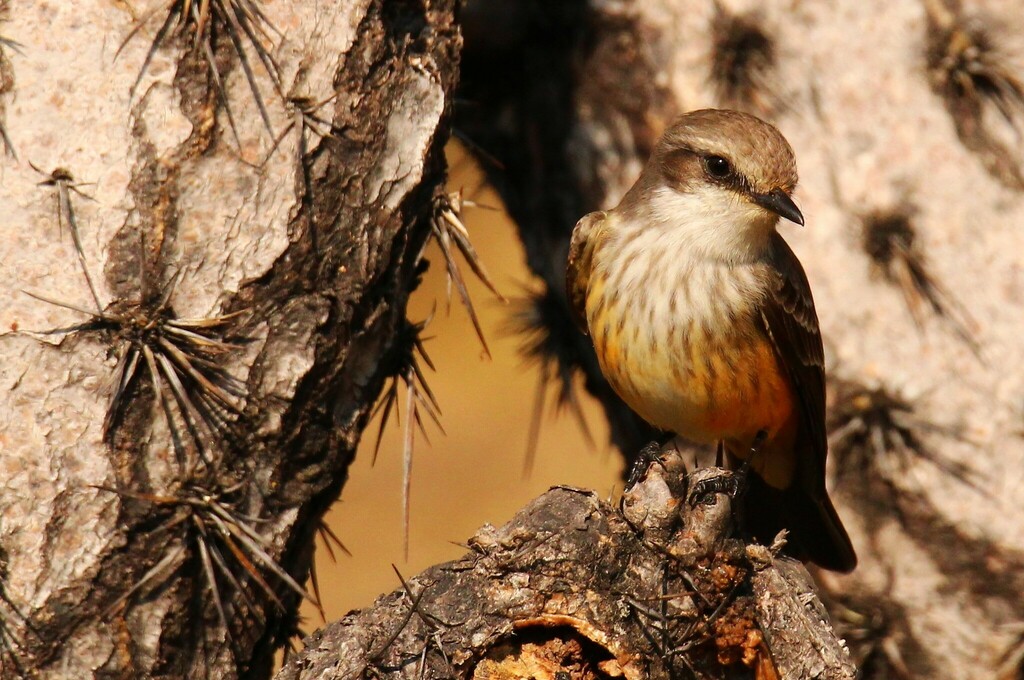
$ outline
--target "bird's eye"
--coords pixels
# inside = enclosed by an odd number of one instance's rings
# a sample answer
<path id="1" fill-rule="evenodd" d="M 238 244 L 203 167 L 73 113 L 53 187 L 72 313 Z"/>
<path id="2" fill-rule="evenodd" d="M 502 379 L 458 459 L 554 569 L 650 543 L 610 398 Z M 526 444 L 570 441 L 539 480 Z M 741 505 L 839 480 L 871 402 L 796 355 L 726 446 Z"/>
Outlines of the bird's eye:
<path id="1" fill-rule="evenodd" d="M 710 155 L 703 158 L 706 171 L 710 176 L 720 179 L 726 178 L 732 174 L 733 168 L 728 160 L 718 155 Z"/>

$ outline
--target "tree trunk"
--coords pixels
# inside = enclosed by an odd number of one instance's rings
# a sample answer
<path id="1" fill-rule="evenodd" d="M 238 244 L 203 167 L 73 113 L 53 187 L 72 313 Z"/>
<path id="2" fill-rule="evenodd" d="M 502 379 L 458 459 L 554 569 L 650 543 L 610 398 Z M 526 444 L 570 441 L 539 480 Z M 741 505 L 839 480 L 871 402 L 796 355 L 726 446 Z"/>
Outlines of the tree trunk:
<path id="1" fill-rule="evenodd" d="M 416 333 L 403 316 L 408 293 L 416 284 L 443 176 L 448 106 L 456 80 L 461 41 L 452 1 L 336 3 L 154 0 L 134 13 L 127 2 L 0 2 L 0 126 L 9 145 L 0 163 L 0 282 L 6 303 L 0 314 L 0 475 L 5 487 L 0 499 L 0 665 L 3 677 L 267 677 L 276 650 L 297 632 L 296 613 L 321 514 L 338 497 L 363 426 L 386 378 L 407 371 Z"/>
<path id="2" fill-rule="evenodd" d="M 1019 129 L 1024 119 L 1024 65 L 1014 60 L 1017 37 L 1005 29 L 1024 20 L 1019 3 L 993 0 L 962 8 L 952 0 L 873 4 L 850 0 L 827 3 L 758 3 L 741 0 L 592 0 L 560 2 L 472 2 L 467 13 L 462 92 L 477 105 L 455 123 L 472 142 L 519 223 L 533 269 L 547 282 L 534 315 L 549 332 L 549 355 L 567 378 L 579 369 L 616 424 L 632 422 L 598 375 L 590 349 L 572 334 L 562 290 L 564 254 L 573 223 L 586 212 L 614 205 L 635 178 L 658 134 L 675 112 L 711 106 L 742 108 L 775 122 L 794 146 L 802 178 L 797 196 L 808 222 L 807 230 L 781 228 L 808 271 L 825 337 L 830 389 L 831 471 L 838 502 L 862 561 L 853 576 L 819 575 L 833 598 L 833 615 L 867 678 L 901 677 L 1016 678 L 1022 671 L 1024 601 L 1024 453 L 1020 408 L 1024 374 L 1013 369 L 1023 361 L 1019 225 L 1024 219 Z M 626 457 L 634 456 L 646 434 L 612 430 Z M 509 77 L 512 88 L 495 87 L 495 72 Z"/>

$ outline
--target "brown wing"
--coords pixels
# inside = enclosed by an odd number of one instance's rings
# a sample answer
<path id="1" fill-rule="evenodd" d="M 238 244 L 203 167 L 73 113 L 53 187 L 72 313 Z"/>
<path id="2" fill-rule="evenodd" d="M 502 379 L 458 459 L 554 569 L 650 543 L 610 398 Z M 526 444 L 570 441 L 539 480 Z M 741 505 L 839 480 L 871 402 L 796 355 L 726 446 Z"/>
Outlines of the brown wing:
<path id="1" fill-rule="evenodd" d="M 588 214 L 580 219 L 574 228 L 571 239 L 566 272 L 566 289 L 574 320 L 582 332 L 588 333 L 585 308 L 587 292 L 590 279 L 594 246 L 602 236 L 607 212 L 599 211 Z"/>
<path id="2" fill-rule="evenodd" d="M 813 450 L 810 462 L 802 455 L 800 462 L 805 471 L 805 490 L 817 497 L 824 493 L 824 479 L 827 450 L 827 435 L 825 423 L 825 382 L 822 338 L 808 280 L 800 262 L 782 237 L 776 233 L 772 243 L 774 272 L 772 285 L 762 311 L 762 319 L 774 345 L 778 357 L 798 393 L 801 407 L 801 431 L 804 439 Z"/>
<path id="3" fill-rule="evenodd" d="M 778 512 L 782 526 L 790 530 L 796 554 L 825 568 L 845 572 L 851 571 L 858 563 L 855 551 L 825 488 L 825 469 L 827 454 L 827 435 L 825 421 L 825 383 L 822 339 L 808 281 L 801 265 L 782 237 L 775 233 L 772 244 L 773 284 L 763 306 L 762 317 L 765 329 L 771 338 L 779 361 L 785 369 L 797 393 L 800 406 L 799 428 L 792 453 L 796 458 L 796 474 L 790 489 L 774 491 L 760 484 L 761 492 L 768 500 L 764 506 Z"/>

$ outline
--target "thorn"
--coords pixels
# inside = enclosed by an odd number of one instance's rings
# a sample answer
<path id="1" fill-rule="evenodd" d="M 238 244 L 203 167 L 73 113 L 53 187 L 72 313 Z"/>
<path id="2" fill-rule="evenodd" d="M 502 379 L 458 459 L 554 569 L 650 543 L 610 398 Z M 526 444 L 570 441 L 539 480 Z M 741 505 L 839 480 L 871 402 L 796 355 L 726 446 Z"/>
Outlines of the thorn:
<path id="1" fill-rule="evenodd" d="M 952 331 L 981 360 L 981 345 L 975 337 L 976 322 L 965 308 L 931 271 L 917 238 L 913 221 L 914 209 L 906 204 L 893 210 L 872 212 L 862 217 L 862 245 L 875 267 L 886 280 L 899 288 L 917 328 L 924 330 L 924 308 L 928 308 L 949 327 Z"/>
<path id="2" fill-rule="evenodd" d="M 548 290 L 540 291 L 526 291 L 525 296 L 513 301 L 513 313 L 505 328 L 505 332 L 521 335 L 523 340 L 520 346 L 520 352 L 528 363 L 537 364 L 539 384 L 536 389 L 524 463 L 524 475 L 528 475 L 533 466 L 539 435 L 547 388 L 552 382 L 558 385 L 557 407 L 561 408 L 568 407 L 573 414 L 588 445 L 594 447 L 594 441 L 585 417 L 573 379 L 576 361 L 573 355 L 577 330 L 568 320 L 556 296 Z"/>
<path id="3" fill-rule="evenodd" d="M 149 22 L 161 12 L 165 12 L 163 20 L 150 44 L 137 76 L 129 92 L 130 98 L 134 98 L 135 93 L 157 51 L 168 43 L 171 37 L 185 35 L 204 58 L 212 81 L 225 110 L 236 144 L 241 147 L 234 118 L 223 81 L 227 74 L 219 72 L 212 42 L 214 33 L 227 36 L 243 73 L 266 130 L 272 139 L 276 138 L 264 98 L 257 82 L 250 51 L 268 76 L 276 93 L 283 99 L 280 66 L 267 46 L 283 38 L 283 34 L 272 24 L 255 0 L 171 0 L 163 5 L 158 5 L 141 17 L 120 44 L 115 54 L 115 59 Z"/>
<path id="4" fill-rule="evenodd" d="M 1024 189 L 1024 175 L 1019 164 L 1018 149 L 1024 130 L 1024 85 L 1016 74 L 1011 54 L 998 44 L 980 16 L 968 18 L 963 16 L 957 3 L 948 4 L 940 0 L 926 0 L 925 7 L 929 30 L 925 57 L 933 90 L 944 100 L 958 135 L 965 147 L 977 155 L 988 172 L 1005 185 L 1019 190 Z M 1018 144 L 1009 143 L 1000 131 L 991 126 L 1000 119 L 1010 128 Z"/>
<path id="5" fill-rule="evenodd" d="M 431 223 L 434 240 L 441 250 L 446 265 L 449 305 L 451 298 L 451 288 L 453 284 L 461 302 L 468 314 L 487 357 L 492 357 L 467 287 L 454 256 L 453 245 L 461 254 L 479 280 L 502 302 L 508 302 L 498 291 L 482 263 L 478 254 L 469 239 L 468 230 L 460 217 L 462 200 L 459 192 L 437 194 L 435 198 L 434 214 Z"/>

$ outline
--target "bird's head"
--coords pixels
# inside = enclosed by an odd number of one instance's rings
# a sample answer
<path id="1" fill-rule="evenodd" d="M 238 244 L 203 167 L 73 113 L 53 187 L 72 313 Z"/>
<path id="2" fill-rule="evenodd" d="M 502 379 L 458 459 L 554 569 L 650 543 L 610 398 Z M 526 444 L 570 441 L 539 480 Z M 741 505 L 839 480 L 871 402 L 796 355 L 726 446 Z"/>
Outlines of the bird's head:
<path id="1" fill-rule="evenodd" d="M 752 115 L 730 110 L 704 109 L 681 115 L 662 135 L 640 179 L 621 206 L 634 216 L 656 228 L 673 232 L 689 246 L 701 248 L 706 254 L 735 260 L 755 256 L 763 251 L 780 216 L 803 226 L 803 215 L 790 196 L 798 181 L 795 158 L 789 143 L 775 127 Z"/>

